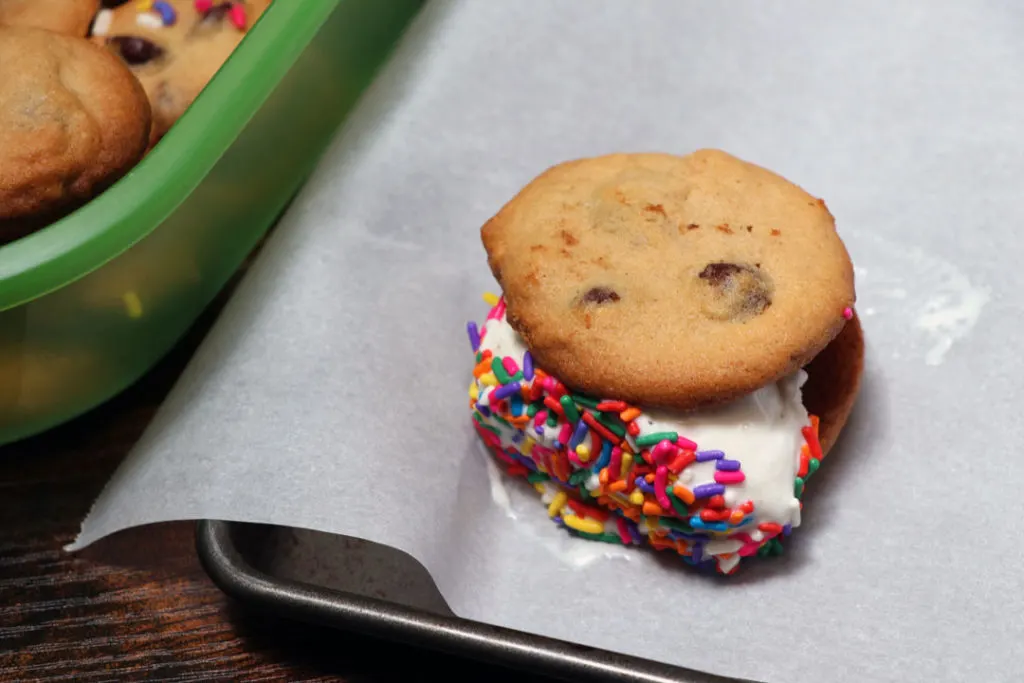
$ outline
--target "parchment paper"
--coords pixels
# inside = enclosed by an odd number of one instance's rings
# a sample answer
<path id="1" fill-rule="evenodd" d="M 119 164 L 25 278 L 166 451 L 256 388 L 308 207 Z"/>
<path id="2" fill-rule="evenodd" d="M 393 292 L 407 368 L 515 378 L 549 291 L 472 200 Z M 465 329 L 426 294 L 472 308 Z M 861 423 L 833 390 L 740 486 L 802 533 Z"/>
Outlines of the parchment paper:
<path id="1" fill-rule="evenodd" d="M 1021 318 L 1024 149 L 1024 6 L 1011 2 L 789 0 L 784 2 L 467 0 L 430 3 L 393 61 L 329 151 L 136 450 L 116 475 L 85 523 L 78 547 L 124 527 L 171 519 L 206 518 L 274 523 L 364 537 L 406 551 L 422 562 L 457 615 L 704 670 L 768 681 L 1018 680 L 1024 675 L 1021 558 Z M 479 293 L 493 288 L 478 235 L 478 227 L 537 172 L 564 159 L 615 151 L 687 151 L 716 146 L 780 172 L 828 201 L 857 266 L 859 304 L 870 346 L 860 406 L 842 442 L 811 483 L 803 519 L 783 559 L 749 565 L 731 580 L 701 578 L 668 556 L 567 539 L 548 520 L 530 490 L 493 476 L 469 423 L 466 394 L 472 362 L 463 324 L 486 313 Z"/>

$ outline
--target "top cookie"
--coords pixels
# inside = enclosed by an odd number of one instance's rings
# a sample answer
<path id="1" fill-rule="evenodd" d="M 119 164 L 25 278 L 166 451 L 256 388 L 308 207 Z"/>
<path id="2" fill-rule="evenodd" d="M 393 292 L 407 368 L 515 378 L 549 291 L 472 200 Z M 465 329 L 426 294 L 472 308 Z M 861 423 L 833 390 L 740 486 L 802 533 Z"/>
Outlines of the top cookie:
<path id="1" fill-rule="evenodd" d="M 0 0 L 0 26 L 13 26 L 39 28 L 67 35 L 82 37 L 86 36 L 94 16 L 100 8 L 100 0 Z"/>
<path id="2" fill-rule="evenodd" d="M 568 162 L 553 167 L 527 185 L 481 229 L 492 272 L 504 290 L 510 323 L 526 341 L 537 363 L 577 391 L 649 406 L 690 409 L 736 398 L 807 365 L 845 326 L 844 310 L 855 302 L 853 267 L 825 204 L 776 174 L 717 150 L 702 150 L 683 157 L 664 154 L 617 154 Z"/>
<path id="3" fill-rule="evenodd" d="M 13 237 L 12 222 L 53 217 L 98 193 L 128 171 L 144 154 L 150 123 L 150 108 L 139 83 L 117 58 L 86 40 L 32 28 L 0 28 L 0 240 Z"/>
<path id="4" fill-rule="evenodd" d="M 152 9 L 146 9 L 134 1 L 100 14 L 94 27 L 94 40 L 105 44 L 125 61 L 142 84 L 149 96 L 153 111 L 152 146 L 162 137 L 193 102 L 243 39 L 248 29 L 255 23 L 270 4 L 270 0 L 256 0 L 198 3 L 193 0 L 166 0 Z"/>

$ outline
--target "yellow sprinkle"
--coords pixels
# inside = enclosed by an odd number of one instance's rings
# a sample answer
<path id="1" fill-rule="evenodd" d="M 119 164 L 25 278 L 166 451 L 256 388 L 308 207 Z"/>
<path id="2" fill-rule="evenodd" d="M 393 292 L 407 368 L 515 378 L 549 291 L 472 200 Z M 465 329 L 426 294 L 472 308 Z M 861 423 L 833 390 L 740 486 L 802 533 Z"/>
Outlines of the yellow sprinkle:
<path id="1" fill-rule="evenodd" d="M 630 495 L 629 500 L 633 505 L 638 506 L 642 505 L 645 500 L 643 493 L 639 489 L 635 489 Z"/>
<path id="2" fill-rule="evenodd" d="M 623 453 L 622 458 L 620 474 L 620 478 L 625 478 L 629 472 L 631 468 L 632 464 L 632 455 L 628 453 Z"/>
<path id="3" fill-rule="evenodd" d="M 138 11 L 143 12 L 152 10 L 153 4 L 153 0 L 137 0 L 136 5 Z"/>
<path id="4" fill-rule="evenodd" d="M 542 483 L 538 482 L 534 484 L 533 483 L 534 488 L 539 492 L 537 493 L 544 494 L 545 492 L 545 488 Z"/>
<path id="5" fill-rule="evenodd" d="M 527 437 L 523 442 L 520 449 L 523 454 L 528 456 L 531 455 L 533 449 L 536 443 L 532 438 Z"/>
<path id="6" fill-rule="evenodd" d="M 469 388 L 469 396 L 471 400 L 476 401 L 479 396 L 479 391 L 476 382 L 473 382 Z"/>
<path id="7" fill-rule="evenodd" d="M 136 319 L 141 317 L 143 313 L 143 308 L 142 303 L 137 293 L 133 291 L 129 291 L 123 294 L 122 298 L 127 314 L 131 318 Z"/>
<path id="8" fill-rule="evenodd" d="M 479 378 L 482 383 L 488 386 L 498 386 L 498 381 L 496 377 L 492 371 L 483 375 Z"/>
<path id="9" fill-rule="evenodd" d="M 593 519 L 579 517 L 575 515 L 568 515 L 563 518 L 563 522 L 571 528 L 580 532 L 590 534 L 600 534 L 604 533 L 604 527 L 603 523 Z"/>
<path id="10" fill-rule="evenodd" d="M 490 306 L 495 306 L 498 304 L 499 298 L 498 296 L 490 292 L 483 293 L 483 300 Z"/>
<path id="11" fill-rule="evenodd" d="M 568 499 L 566 492 L 558 492 L 548 507 L 548 513 L 549 517 L 555 517 L 566 503 Z"/>
<path id="12" fill-rule="evenodd" d="M 576 453 L 580 460 L 585 463 L 589 461 L 590 457 L 590 449 L 584 444 L 579 444 L 576 449 Z"/>

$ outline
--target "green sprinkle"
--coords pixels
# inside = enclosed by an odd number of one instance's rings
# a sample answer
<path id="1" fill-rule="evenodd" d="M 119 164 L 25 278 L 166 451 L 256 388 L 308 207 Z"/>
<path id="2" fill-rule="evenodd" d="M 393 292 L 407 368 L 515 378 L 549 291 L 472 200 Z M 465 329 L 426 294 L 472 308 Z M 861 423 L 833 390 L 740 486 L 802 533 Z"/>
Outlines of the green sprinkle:
<path id="1" fill-rule="evenodd" d="M 491 432 L 500 438 L 501 434 L 500 431 L 491 425 L 485 423 L 481 421 L 480 423 L 483 428 Z"/>
<path id="2" fill-rule="evenodd" d="M 665 440 L 675 443 L 678 438 L 677 432 L 658 432 L 636 437 L 635 441 L 637 446 L 642 448 L 645 447 L 653 446 L 662 441 Z"/>
<path id="3" fill-rule="evenodd" d="M 483 356 L 482 352 L 478 352 L 476 355 L 476 363 L 478 364 L 483 361 Z"/>
<path id="4" fill-rule="evenodd" d="M 527 481 L 532 484 L 540 483 L 551 480 L 548 475 L 541 472 L 535 472 L 530 472 L 527 476 Z"/>
<path id="5" fill-rule="evenodd" d="M 795 480 L 795 497 L 800 498 L 803 492 L 805 482 L 803 478 L 797 477 Z"/>
<path id="6" fill-rule="evenodd" d="M 675 512 L 684 518 L 688 518 L 690 514 L 687 507 L 671 490 L 671 486 L 666 486 L 666 493 L 670 501 Z"/>
<path id="7" fill-rule="evenodd" d="M 665 517 L 660 517 L 660 524 L 670 529 L 687 533 L 694 533 L 694 528 L 681 520 Z"/>
<path id="8" fill-rule="evenodd" d="M 503 425 L 511 429 L 516 429 L 511 424 L 499 415 L 493 413 L 493 418 L 498 422 Z"/>
<path id="9" fill-rule="evenodd" d="M 495 376 L 502 385 L 507 384 L 513 379 L 504 368 L 500 358 L 494 356 L 491 363 L 491 368 Z"/>
<path id="10" fill-rule="evenodd" d="M 521 371 L 517 371 L 514 375 L 511 376 L 510 381 L 517 382 L 521 381 L 524 379 L 523 375 Z"/>
<path id="11" fill-rule="evenodd" d="M 572 473 L 568 479 L 568 483 L 574 486 L 581 485 L 590 476 L 591 472 L 586 469 L 580 469 Z"/>
<path id="12" fill-rule="evenodd" d="M 573 394 L 572 397 L 575 403 L 585 406 L 595 411 L 599 402 L 599 401 L 592 399 L 588 398 L 584 396 Z"/>
<path id="13" fill-rule="evenodd" d="M 620 425 L 618 421 L 610 416 L 608 413 L 604 413 L 600 411 L 593 411 L 596 419 L 604 426 L 619 437 L 623 437 L 626 433 L 626 429 Z"/>
<path id="14" fill-rule="evenodd" d="M 484 421 L 484 417 L 478 412 L 474 412 L 472 416 L 475 421 L 480 424 L 486 426 L 485 422 Z"/>
<path id="15" fill-rule="evenodd" d="M 757 556 L 761 558 L 767 557 L 771 555 L 770 542 L 768 542 L 761 546 L 757 551 Z"/>
<path id="16" fill-rule="evenodd" d="M 572 530 L 572 533 L 582 538 L 589 540 L 621 545 L 621 539 L 616 535 L 607 533 L 597 534 L 593 534 Z"/>
<path id="17" fill-rule="evenodd" d="M 594 497 L 591 493 L 586 487 L 585 483 L 579 483 L 579 490 L 582 500 L 587 501 L 593 499 Z"/>
<path id="18" fill-rule="evenodd" d="M 552 428 L 556 427 L 558 423 L 558 419 L 557 414 L 552 411 L 550 411 L 547 417 L 546 423 L 548 427 Z"/>
<path id="19" fill-rule="evenodd" d="M 534 403 L 529 403 L 526 409 L 526 413 L 528 417 L 532 418 L 536 415 L 540 408 L 542 404 Z"/>
<path id="20" fill-rule="evenodd" d="M 580 414 L 575 404 L 569 395 L 564 395 L 558 400 L 563 409 L 568 420 L 572 423 L 577 423 L 580 419 Z"/>
<path id="21" fill-rule="evenodd" d="M 784 553 L 784 548 L 781 542 L 777 539 L 772 539 L 766 543 L 766 547 L 769 548 L 769 554 L 775 556 L 780 556 Z"/>
<path id="22" fill-rule="evenodd" d="M 820 461 L 817 459 L 810 459 L 808 467 L 808 475 L 804 478 L 809 478 L 809 476 L 815 473 L 819 469 L 820 465 Z"/>

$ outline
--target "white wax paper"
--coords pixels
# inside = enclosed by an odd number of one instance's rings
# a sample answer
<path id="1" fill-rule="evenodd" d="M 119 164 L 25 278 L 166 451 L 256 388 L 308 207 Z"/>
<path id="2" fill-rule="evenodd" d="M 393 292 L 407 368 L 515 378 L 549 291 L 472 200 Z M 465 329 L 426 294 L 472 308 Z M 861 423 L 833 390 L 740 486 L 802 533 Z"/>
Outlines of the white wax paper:
<path id="1" fill-rule="evenodd" d="M 125 527 L 171 519 L 206 518 L 274 523 L 366 538 L 406 551 L 426 566 L 452 610 L 461 616 L 723 674 L 776 682 L 1018 680 L 1024 676 L 1021 559 L 1022 482 L 1021 359 L 1024 205 L 1024 6 L 1013 2 L 787 0 L 778 2 L 464 0 L 429 3 L 397 55 L 338 137 L 152 425 L 86 519 L 78 546 Z M 479 293 L 493 288 L 477 229 L 518 189 L 546 167 L 567 159 L 616 151 L 687 151 L 715 146 L 779 172 L 827 200 L 857 266 L 859 302 L 869 345 L 860 404 L 842 441 L 810 484 L 803 520 L 782 558 L 747 565 L 732 579 L 702 578 L 668 555 L 571 540 L 549 522 L 530 488 L 495 477 L 470 426 L 466 394 L 472 361 L 463 326 L 487 312 Z"/>

